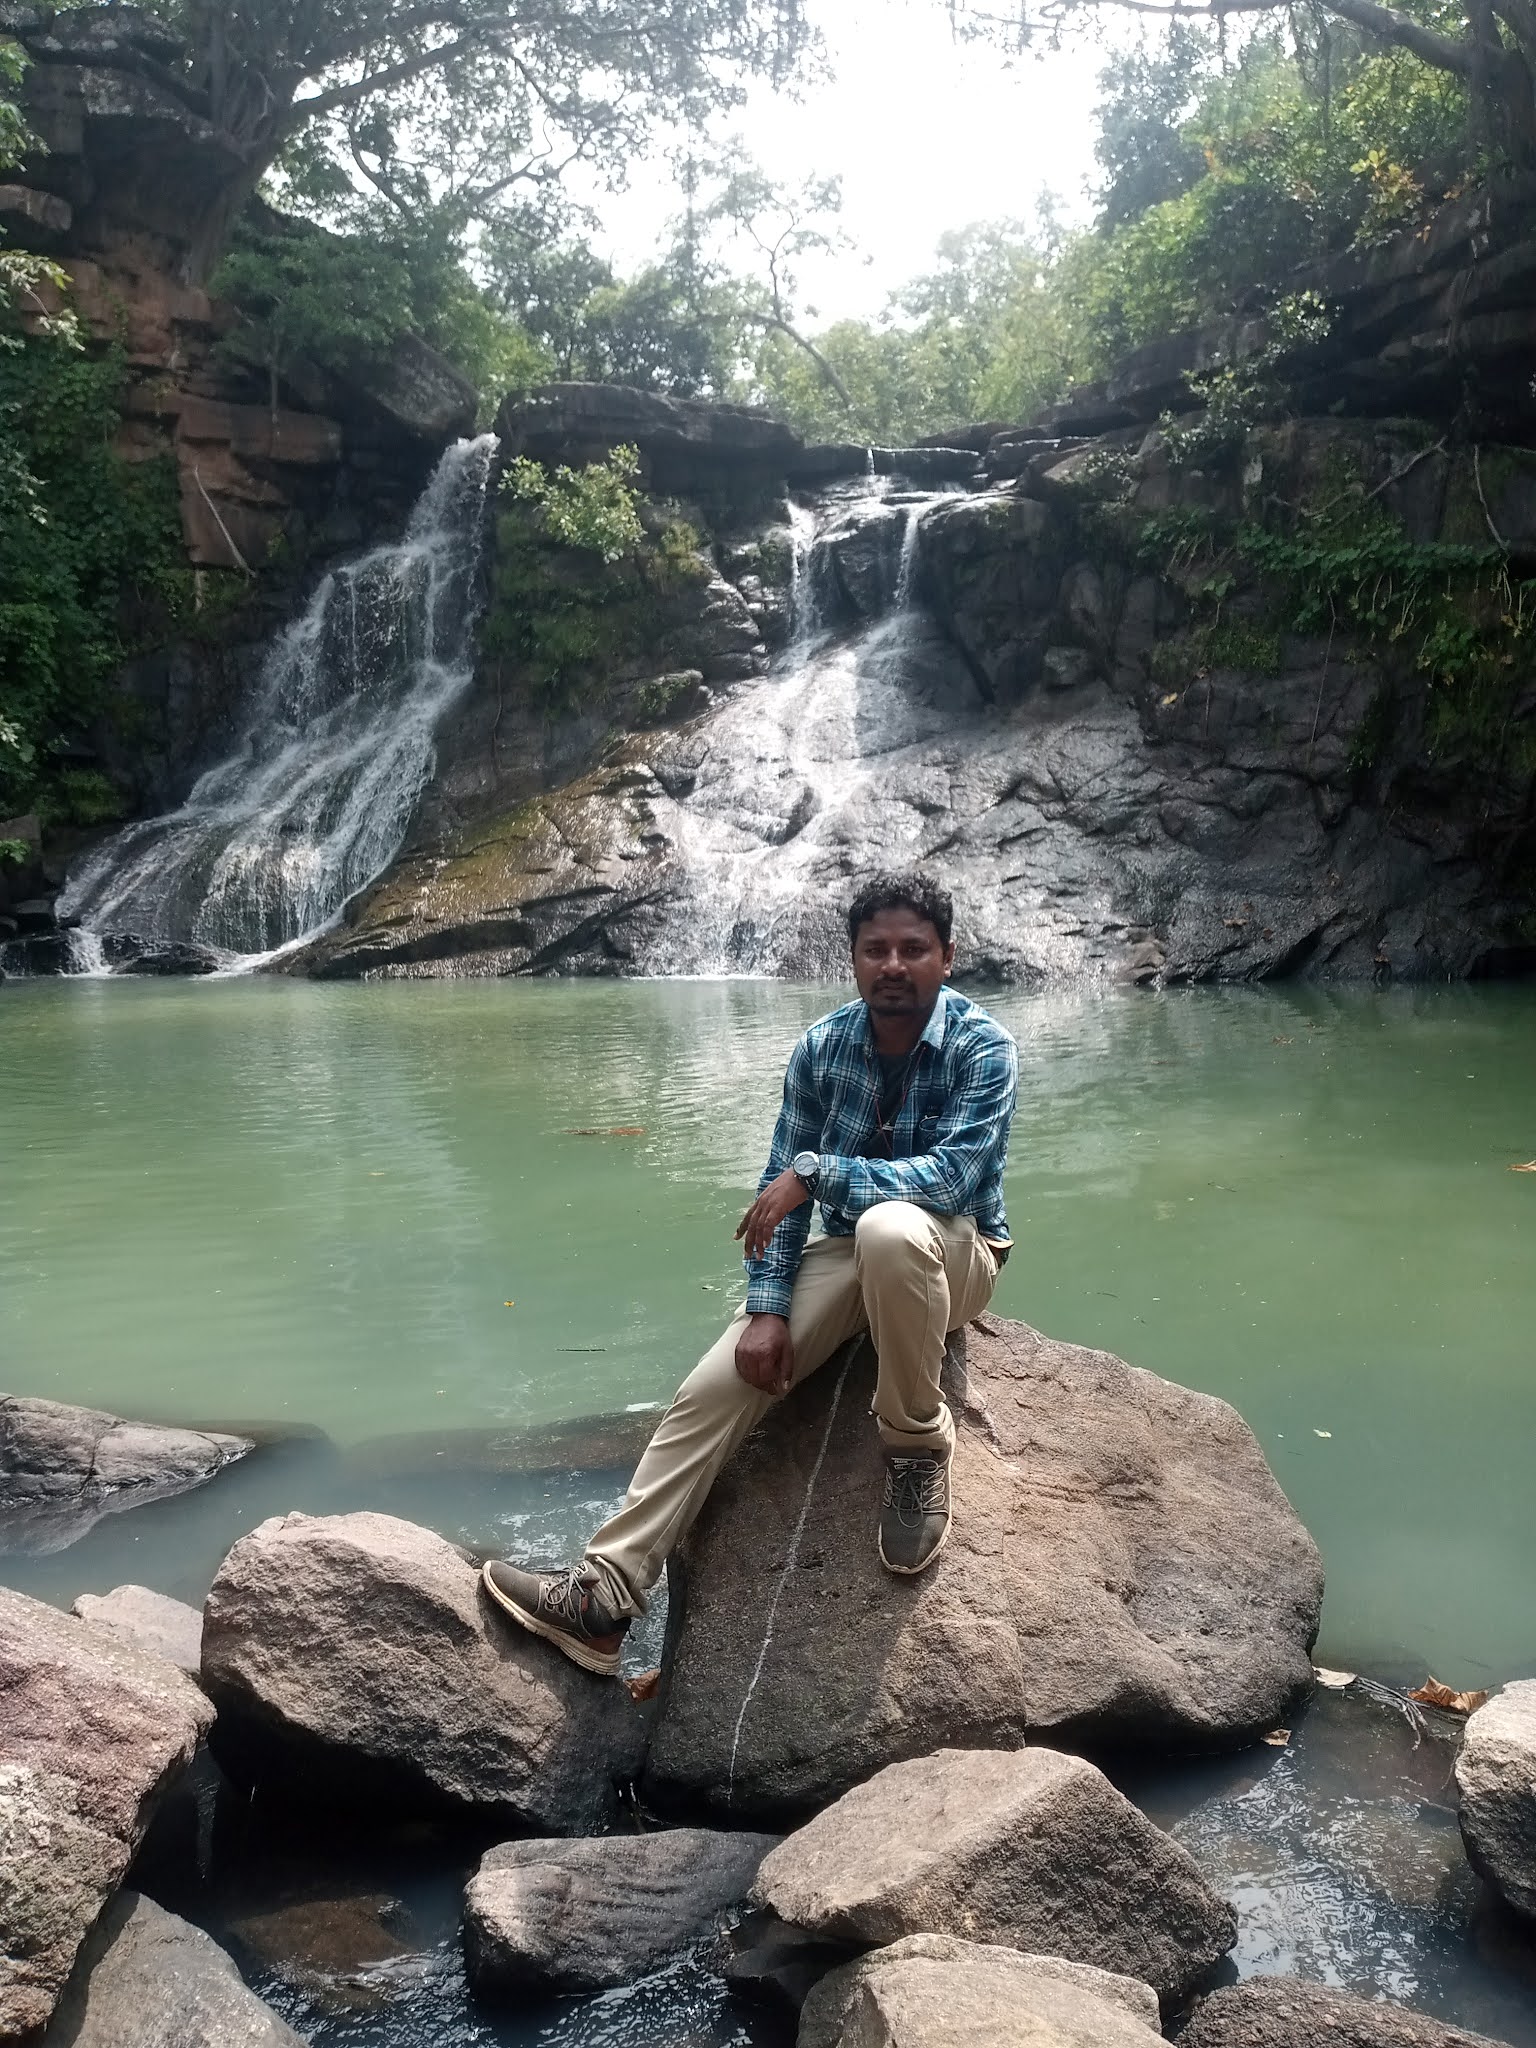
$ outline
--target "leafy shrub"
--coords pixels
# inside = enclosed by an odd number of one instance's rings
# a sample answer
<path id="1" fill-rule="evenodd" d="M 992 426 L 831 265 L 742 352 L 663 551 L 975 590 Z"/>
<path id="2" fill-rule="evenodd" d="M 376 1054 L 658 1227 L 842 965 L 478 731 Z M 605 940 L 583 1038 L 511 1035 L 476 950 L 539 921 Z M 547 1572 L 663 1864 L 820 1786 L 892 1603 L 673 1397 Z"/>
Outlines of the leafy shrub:
<path id="1" fill-rule="evenodd" d="M 639 450 L 627 444 L 615 448 L 606 461 L 589 464 L 579 471 L 561 465 L 551 472 L 529 458 L 517 458 L 507 466 L 500 483 L 503 492 L 537 509 L 544 529 L 552 539 L 568 547 L 589 549 L 610 564 L 639 545 L 644 533 L 639 514 L 639 494 L 632 481 L 640 472 Z"/>

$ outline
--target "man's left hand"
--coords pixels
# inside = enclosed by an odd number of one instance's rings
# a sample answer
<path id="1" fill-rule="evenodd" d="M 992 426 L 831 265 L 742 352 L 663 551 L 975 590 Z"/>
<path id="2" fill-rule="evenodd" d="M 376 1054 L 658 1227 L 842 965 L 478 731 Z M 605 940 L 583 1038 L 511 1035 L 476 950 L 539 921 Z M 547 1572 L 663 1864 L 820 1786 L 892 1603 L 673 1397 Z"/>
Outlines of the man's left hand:
<path id="1" fill-rule="evenodd" d="M 810 1200 L 810 1192 L 793 1169 L 786 1169 L 760 1193 L 737 1227 L 734 1237 L 745 1240 L 745 1254 L 750 1259 L 758 1259 L 765 1253 L 780 1222 L 794 1210 Z"/>

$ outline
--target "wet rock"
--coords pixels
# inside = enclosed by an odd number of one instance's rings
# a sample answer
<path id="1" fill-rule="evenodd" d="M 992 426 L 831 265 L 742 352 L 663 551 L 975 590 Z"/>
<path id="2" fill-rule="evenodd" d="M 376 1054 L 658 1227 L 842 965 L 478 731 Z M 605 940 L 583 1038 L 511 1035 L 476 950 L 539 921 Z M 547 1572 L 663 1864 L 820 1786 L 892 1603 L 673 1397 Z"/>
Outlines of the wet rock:
<path id="1" fill-rule="evenodd" d="M 303 2048 L 302 2038 L 244 1984 L 234 1963 L 207 1934 L 136 1893 L 124 1892 L 112 1903 L 84 1945 L 78 1970 L 39 2048 Z"/>
<path id="2" fill-rule="evenodd" d="M 876 474 L 895 474 L 919 484 L 970 480 L 978 469 L 978 459 L 974 450 L 936 444 L 905 448 L 873 448 L 870 453 Z"/>
<path id="3" fill-rule="evenodd" d="M 124 1584 L 101 1596 L 82 1594 L 72 1603 L 73 1615 L 102 1629 L 132 1647 L 163 1659 L 195 1678 L 200 1670 L 202 1618 L 199 1610 L 141 1585 Z"/>
<path id="4" fill-rule="evenodd" d="M 823 536 L 818 545 L 830 562 L 836 589 L 846 616 L 866 622 L 878 618 L 890 605 L 896 586 L 902 543 L 909 515 L 902 509 L 881 503 L 855 509 Z"/>
<path id="5" fill-rule="evenodd" d="M 864 2048 L 873 2041 L 895 2048 L 952 2048 L 963 2042 L 996 2044 L 996 2048 L 1147 2048 L 1161 2040 L 1157 1995 L 1144 1983 L 1087 1965 L 946 1935 L 913 1934 L 833 1971 L 808 1995 L 802 2015 L 796 2048 Z"/>
<path id="6" fill-rule="evenodd" d="M 47 1553 L 68 1547 L 104 1516 L 199 1486 L 255 1447 L 249 1439 L 221 1433 L 159 1426 L 125 1420 L 108 1413 L 30 1397 L 0 1396 L 0 1551 Z"/>
<path id="7" fill-rule="evenodd" d="M 1237 1916 L 1204 1882 L 1194 1861 L 1085 1760 L 1043 1748 L 1013 1751 L 948 1749 L 889 1767 L 835 1802 L 766 1857 L 753 1890 L 753 1900 L 820 1938 L 885 1944 L 915 1933 L 953 1934 L 1080 1962 L 1140 1979 L 1170 2001 L 1198 1985 L 1237 1938 Z"/>
<path id="8" fill-rule="evenodd" d="M 434 1533 L 390 1516 L 359 1513 L 328 1518 L 294 1514 L 265 1522 L 232 1548 L 214 1581 L 204 1613 L 202 1676 L 219 1710 L 218 1755 L 240 1777 L 279 1774 L 288 1788 L 344 1798 L 388 1796 L 404 1809 L 492 1818 L 544 1832 L 587 1832 L 609 1825 L 617 1811 L 615 1785 L 633 1775 L 639 1760 L 643 1721 L 623 1685 L 584 1674 L 551 1646 L 503 1621 L 480 1595 L 477 1570 L 459 1550 Z"/>
<path id="9" fill-rule="evenodd" d="M 785 1922 L 769 1909 L 757 1908 L 744 1913 L 727 1934 L 728 1956 L 721 1966 L 722 1979 L 739 1995 L 798 2014 L 812 1988 L 849 1957 L 847 1943 L 820 1941 Z"/>
<path id="10" fill-rule="evenodd" d="M 189 942 L 176 942 L 149 947 L 128 957 L 117 971 L 140 976 L 199 976 L 214 972 L 222 964 L 220 955 L 209 948 Z"/>
<path id="11" fill-rule="evenodd" d="M 631 1981 L 672 1953 L 710 1934 L 725 1911 L 741 1903 L 776 1837 L 683 1829 L 582 1841 L 517 1841 L 490 1849 L 465 1892 L 465 1953 L 472 1981 L 481 1993 L 595 1991 Z"/>
<path id="12" fill-rule="evenodd" d="M 1179 2037 L 1181 2048 L 1316 2048 L 1325 2041 L 1329 2048 L 1496 2048 L 1487 2037 L 1443 2023 L 1382 1999 L 1368 1999 L 1296 1978 L 1260 1978 L 1218 1991 L 1205 2001 Z"/>
<path id="13" fill-rule="evenodd" d="M 324 2012 L 341 2017 L 382 2010 L 392 2001 L 388 1977 L 379 1969 L 413 1953 L 405 1908 L 399 1899 L 384 1893 L 339 1892 L 286 1898 L 274 1903 L 236 1912 L 226 1923 L 227 1937 L 243 1964 L 275 1975 Z"/>
<path id="14" fill-rule="evenodd" d="M 1454 1772 L 1461 1795 L 1460 1826 L 1470 1862 L 1514 1909 L 1536 1918 L 1536 1679 L 1510 1682 L 1469 1718 Z"/>
<path id="15" fill-rule="evenodd" d="M 1227 1404 L 989 1314 L 952 1345 L 947 1375 L 958 1427 L 952 1536 L 938 1563 L 918 1580 L 898 1580 L 880 1566 L 872 1539 L 882 1481 L 878 1440 L 867 1416 L 874 1364 L 866 1347 L 833 1362 L 774 1411 L 726 1468 L 670 1573 L 673 1596 L 659 1719 L 646 1766 L 655 1800 L 745 1818 L 784 1819 L 816 1808 L 887 1764 L 941 1745 L 1013 1747 L 1024 1740 L 1170 1751 L 1240 1747 L 1284 1719 L 1311 1688 L 1310 1654 L 1323 1594 L 1321 1562 L 1242 1419 Z"/>
<path id="16" fill-rule="evenodd" d="M 12 2041 L 46 2025 L 70 1975 L 80 1944 L 126 1871 L 158 1803 L 190 1761 L 214 1714 L 200 1689 L 173 1667 L 24 1595 L 0 1588 L 0 1954 L 0 2041 Z"/>

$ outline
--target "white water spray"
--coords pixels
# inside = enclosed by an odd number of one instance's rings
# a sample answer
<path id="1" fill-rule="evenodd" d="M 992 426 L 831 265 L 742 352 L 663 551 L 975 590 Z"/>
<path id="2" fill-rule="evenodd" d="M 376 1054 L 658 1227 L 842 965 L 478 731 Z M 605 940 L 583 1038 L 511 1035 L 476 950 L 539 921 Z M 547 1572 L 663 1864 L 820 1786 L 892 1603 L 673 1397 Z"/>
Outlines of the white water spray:
<path id="1" fill-rule="evenodd" d="M 316 932 L 397 853 L 434 762 L 433 737 L 440 716 L 471 680 L 485 496 L 496 438 L 485 436 L 447 449 L 398 543 L 377 548 L 323 578 L 303 615 L 275 639 L 267 655 L 239 750 L 202 776 L 179 811 L 131 825 L 105 844 L 69 884 L 58 910 L 80 927 L 70 944 L 100 949 L 103 936 L 123 936 L 150 946 L 189 941 L 232 956 L 263 956 Z"/>

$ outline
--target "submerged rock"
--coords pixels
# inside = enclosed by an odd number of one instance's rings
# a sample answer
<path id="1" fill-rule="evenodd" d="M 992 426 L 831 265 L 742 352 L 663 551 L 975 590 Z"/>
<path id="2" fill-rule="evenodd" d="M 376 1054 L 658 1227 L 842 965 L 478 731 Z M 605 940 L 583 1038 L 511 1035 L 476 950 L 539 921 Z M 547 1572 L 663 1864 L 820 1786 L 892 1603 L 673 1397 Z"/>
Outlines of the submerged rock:
<path id="1" fill-rule="evenodd" d="M 303 2039 L 245 1985 L 235 1964 L 206 1933 L 134 1892 L 124 1892 L 111 1904 L 82 1949 L 79 1968 L 39 2048 L 304 2048 Z"/>
<path id="2" fill-rule="evenodd" d="M 791 1817 L 817 1807 L 888 1763 L 944 1745 L 1016 1745 L 1025 1739 L 1170 1751 L 1240 1747 L 1283 1720 L 1308 1691 L 1323 1584 L 1319 1554 L 1272 1476 L 1256 1440 L 1233 1408 L 1094 1351 L 1050 1340 L 1022 1324 L 984 1316 L 951 1351 L 950 1392 L 958 1423 L 952 1537 L 936 1565 L 916 1581 L 883 1570 L 873 1542 L 883 1468 L 868 1406 L 874 1367 L 867 1346 L 831 1363 L 773 1412 L 726 1468 L 675 1564 L 660 1716 L 647 1761 L 647 1788 L 657 1801 L 748 1817 Z"/>
<path id="3" fill-rule="evenodd" d="M 803 2010 L 796 2048 L 864 2048 L 872 2041 L 893 2048 L 957 2048 L 957 2043 L 988 2043 L 990 2048 L 1148 2048 L 1161 2040 L 1157 1995 L 1144 1983 L 1094 1967 L 951 1936 L 921 1934 L 905 1938 L 832 1972 L 810 1993 Z"/>
<path id="4" fill-rule="evenodd" d="M 465 1893 L 465 1948 L 471 1980 L 483 1994 L 516 1990 L 593 1991 L 624 1984 L 713 1930 L 723 1912 L 744 1900 L 765 1853 L 776 1845 L 777 1837 L 683 1829 L 667 1832 L 580 1841 L 523 1841 L 506 1843 L 488 1851 Z"/>
<path id="5" fill-rule="evenodd" d="M 1202 2004 L 1180 2037 L 1180 2048 L 1316 2048 L 1325 2041 L 1327 2048 L 1497 2048 L 1487 2037 L 1443 2023 L 1384 2000 L 1359 1998 L 1347 1992 L 1297 1979 L 1261 1977 L 1218 1991 Z"/>
<path id="6" fill-rule="evenodd" d="M 177 1669 L 24 1595 L 0 1588 L 0 2002 L 0 2042 L 16 2040 L 46 2025 L 70 1975 L 77 1949 L 129 1866 L 160 1798 L 189 1763 L 214 1714 L 202 1691 Z"/>
<path id="7" fill-rule="evenodd" d="M 600 1830 L 616 1817 L 616 1784 L 634 1775 L 644 1724 L 624 1685 L 584 1674 L 552 1647 L 504 1621 L 482 1600 L 475 1565 L 436 1533 L 384 1514 L 358 1513 L 327 1518 L 292 1514 L 265 1522 L 233 1547 L 214 1580 L 204 1612 L 202 1676 L 221 1713 L 216 1750 L 237 1776 L 277 1775 L 293 1790 L 352 1797 L 384 1793 L 405 1807 L 498 1818 L 518 1827 L 573 1833 Z"/>
<path id="8" fill-rule="evenodd" d="M 72 1603 L 74 1616 L 104 1630 L 132 1647 L 161 1658 L 195 1678 L 200 1671 L 202 1618 L 199 1610 L 146 1587 L 127 1583 L 101 1596 L 83 1594 Z"/>
<path id="9" fill-rule="evenodd" d="M 955 1934 L 1028 1952 L 1057 1956 L 1140 1979 L 1169 2001 L 1197 1986 L 1236 1939 L 1237 1915 L 1207 1887 L 1193 1860 L 1086 1761 L 1046 1750 L 947 1750 L 888 1768 L 842 1797 L 765 1858 L 752 1895 L 792 1924 L 823 1938 L 886 1944 L 917 1933 Z"/>
<path id="10" fill-rule="evenodd" d="M 234 1435 L 132 1422 L 102 1411 L 30 1397 L 0 1396 L 0 1552 L 50 1553 L 76 1542 L 103 1516 L 199 1486 L 254 1448 L 252 1440 Z"/>
<path id="11" fill-rule="evenodd" d="M 1536 1918 L 1536 1678 L 1509 1683 L 1470 1717 L 1454 1771 L 1461 1795 L 1460 1826 L 1470 1862 L 1515 1910 Z"/>

